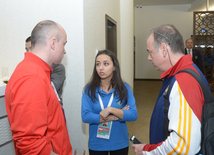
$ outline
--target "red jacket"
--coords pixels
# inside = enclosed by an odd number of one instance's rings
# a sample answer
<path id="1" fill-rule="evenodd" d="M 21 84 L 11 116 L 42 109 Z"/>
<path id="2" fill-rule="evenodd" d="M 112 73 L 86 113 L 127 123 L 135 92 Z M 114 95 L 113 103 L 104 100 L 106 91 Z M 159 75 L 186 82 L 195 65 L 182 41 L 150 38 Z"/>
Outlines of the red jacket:
<path id="1" fill-rule="evenodd" d="M 9 121 L 11 126 L 16 154 L 33 154 L 50 155 L 51 150 L 56 153 L 62 155 L 72 155 L 72 148 L 69 137 L 64 116 L 64 115 L 59 102 L 51 85 L 50 75 L 52 68 L 46 63 L 41 59 L 32 53 L 26 52 L 24 60 L 17 66 L 8 83 L 6 88 L 5 95 L 5 103 Z"/>

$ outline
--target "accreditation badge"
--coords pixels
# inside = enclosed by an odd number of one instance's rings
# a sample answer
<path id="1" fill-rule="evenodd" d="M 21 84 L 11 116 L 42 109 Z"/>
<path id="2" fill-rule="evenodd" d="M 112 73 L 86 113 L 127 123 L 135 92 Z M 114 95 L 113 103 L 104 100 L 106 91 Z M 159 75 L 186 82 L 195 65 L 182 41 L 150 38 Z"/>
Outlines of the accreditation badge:
<path id="1" fill-rule="evenodd" d="M 112 121 L 108 121 L 110 122 L 100 123 L 98 127 L 97 136 L 98 138 L 109 139 L 110 137 L 111 129 L 112 125 Z"/>

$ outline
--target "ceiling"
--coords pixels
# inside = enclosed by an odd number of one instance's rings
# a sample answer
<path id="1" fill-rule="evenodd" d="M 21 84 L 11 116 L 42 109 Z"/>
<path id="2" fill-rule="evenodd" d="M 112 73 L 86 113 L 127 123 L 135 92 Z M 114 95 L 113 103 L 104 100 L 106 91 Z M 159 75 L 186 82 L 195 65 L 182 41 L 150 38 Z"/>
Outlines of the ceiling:
<path id="1" fill-rule="evenodd" d="M 147 6 L 154 5 L 171 5 L 186 4 L 191 4 L 196 1 L 198 0 L 134 0 L 134 4 L 137 5 Z"/>
<path id="2" fill-rule="evenodd" d="M 188 4 L 190 5 L 190 9 L 187 11 L 206 11 L 207 7 L 211 12 L 210 8 L 212 7 L 212 11 L 214 7 L 214 0 L 134 0 L 134 6 L 138 6 L 136 5 L 143 7 L 141 6 L 146 6 L 163 5 L 177 5 Z M 206 3 L 209 2 L 208 4 Z"/>

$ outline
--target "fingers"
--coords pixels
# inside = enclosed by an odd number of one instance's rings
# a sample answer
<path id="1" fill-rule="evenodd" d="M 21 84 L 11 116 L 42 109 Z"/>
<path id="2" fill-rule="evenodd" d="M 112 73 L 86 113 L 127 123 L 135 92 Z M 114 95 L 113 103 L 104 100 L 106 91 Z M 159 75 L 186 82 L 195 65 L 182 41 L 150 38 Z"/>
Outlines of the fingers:
<path id="1" fill-rule="evenodd" d="M 120 119 L 118 117 L 114 116 L 113 115 L 113 119 L 114 121 L 118 121 Z"/>
<path id="2" fill-rule="evenodd" d="M 108 116 L 108 115 L 104 110 L 100 112 L 100 117 L 102 117 L 102 119 L 106 120 Z"/>
<path id="3" fill-rule="evenodd" d="M 122 109 L 125 110 L 129 110 L 130 107 L 131 106 L 127 105 Z"/>
<path id="4" fill-rule="evenodd" d="M 104 116 L 100 115 L 101 118 L 106 121 L 108 119 L 108 115 L 107 117 L 102 117 Z"/>
<path id="5" fill-rule="evenodd" d="M 113 115 L 109 115 L 105 121 L 118 121 L 120 119 L 118 117 Z M 103 117 L 102 118 L 104 121 Z"/>
<path id="6" fill-rule="evenodd" d="M 135 148 L 135 144 L 132 144 L 132 148 Z"/>
<path id="7" fill-rule="evenodd" d="M 135 151 L 136 155 L 142 155 L 142 151 L 145 145 L 146 144 L 132 144 L 132 148 L 134 148 L 134 153 Z"/>

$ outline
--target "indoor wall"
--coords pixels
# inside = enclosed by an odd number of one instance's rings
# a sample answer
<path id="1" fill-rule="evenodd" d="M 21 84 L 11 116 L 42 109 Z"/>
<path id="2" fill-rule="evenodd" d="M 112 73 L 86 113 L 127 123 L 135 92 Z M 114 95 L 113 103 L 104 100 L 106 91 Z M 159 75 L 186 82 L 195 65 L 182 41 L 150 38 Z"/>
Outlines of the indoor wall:
<path id="1" fill-rule="evenodd" d="M 70 136 L 71 143 L 74 148 L 79 147 L 86 148 L 86 138 L 82 130 L 82 125 L 80 115 L 80 109 L 82 90 L 84 86 L 84 45 L 83 22 L 83 0 L 74 1 L 66 0 L 59 1 L 55 0 L 51 1 L 47 0 L 39 0 L 35 1 L 21 0 L 17 1 L 11 0 L 1 1 L 0 10 L 1 10 L 0 19 L 0 23 L 1 27 L 0 32 L 0 51 L 1 57 L 0 64 L 0 68 L 5 66 L 7 66 L 9 70 L 9 74 L 12 74 L 17 64 L 24 58 L 25 46 L 25 39 L 30 36 L 33 28 L 37 23 L 43 20 L 52 20 L 60 24 L 65 30 L 67 34 L 67 43 L 65 47 L 66 53 L 62 62 L 66 69 L 66 78 L 64 86 L 63 99 L 64 106 L 67 122 L 68 131 Z"/>
<path id="2" fill-rule="evenodd" d="M 135 50 L 136 48 L 135 61 L 135 78 L 138 79 L 160 79 L 160 76 L 161 72 L 157 71 L 156 71 L 151 62 L 148 61 L 148 55 L 146 43 L 148 35 L 149 35 L 151 29 L 164 24 L 171 24 L 175 26 L 180 32 L 183 36 L 184 41 L 188 38 L 193 34 L 193 12 L 188 12 L 188 9 L 192 6 L 190 5 L 168 5 L 164 6 L 162 5 L 160 6 L 144 6 L 141 8 L 136 8 L 135 6 L 135 35 L 136 41 L 135 46 L 136 44 Z"/>
<path id="3" fill-rule="evenodd" d="M 133 0 L 109 0 L 102 1 L 98 0 L 88 0 L 84 2 L 84 46 L 85 68 L 85 81 L 88 82 L 91 76 L 93 69 L 94 65 L 95 57 L 97 50 L 102 50 L 106 48 L 106 43 L 105 36 L 106 38 L 105 29 L 105 15 L 110 16 L 117 24 L 117 56 L 120 63 L 122 77 L 123 77 L 124 81 L 128 83 L 132 88 L 133 86 L 133 31 L 134 27 L 133 26 L 134 19 L 133 4 Z"/>

